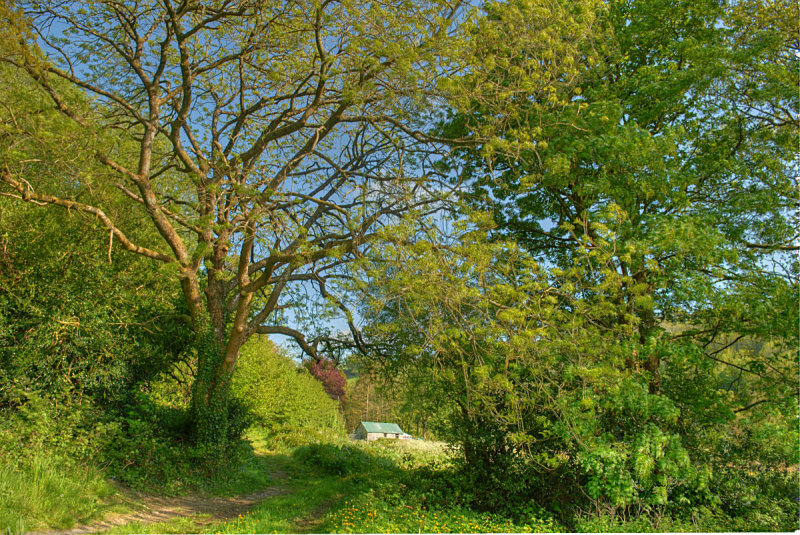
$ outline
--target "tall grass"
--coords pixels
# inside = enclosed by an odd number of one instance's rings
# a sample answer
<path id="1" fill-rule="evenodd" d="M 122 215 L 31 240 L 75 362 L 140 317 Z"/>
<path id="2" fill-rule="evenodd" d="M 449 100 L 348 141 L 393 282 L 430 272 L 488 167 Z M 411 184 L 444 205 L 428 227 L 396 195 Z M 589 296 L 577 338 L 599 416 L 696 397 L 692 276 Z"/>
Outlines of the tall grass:
<path id="1" fill-rule="evenodd" d="M 0 458 L 0 533 L 18 533 L 41 528 L 69 528 L 77 523 L 89 520 L 99 512 L 102 506 L 102 500 L 115 493 L 114 488 L 105 481 L 98 470 L 87 466 L 74 466 L 59 458 L 42 453 L 35 453 L 23 459 Z"/>

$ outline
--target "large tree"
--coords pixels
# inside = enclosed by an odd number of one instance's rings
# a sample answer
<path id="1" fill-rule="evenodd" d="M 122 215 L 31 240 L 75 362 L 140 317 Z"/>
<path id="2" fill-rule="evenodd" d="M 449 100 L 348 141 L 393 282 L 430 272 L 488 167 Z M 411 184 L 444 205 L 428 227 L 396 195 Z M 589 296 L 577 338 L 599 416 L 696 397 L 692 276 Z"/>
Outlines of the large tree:
<path id="1" fill-rule="evenodd" d="M 765 455 L 740 435 L 758 435 L 761 424 L 770 422 L 776 442 L 790 441 L 798 402 L 797 301 L 797 109 L 798 41 L 788 22 L 797 20 L 795 4 L 776 2 L 676 2 L 669 0 L 595 3 L 520 1 L 490 3 L 468 46 L 474 57 L 471 72 L 452 81 L 454 114 L 441 125 L 444 135 L 473 135 L 481 145 L 457 152 L 473 188 L 464 188 L 467 214 L 483 208 L 494 223 L 443 236 L 439 224 L 409 223 L 408 239 L 386 248 L 370 273 L 364 315 L 372 323 L 368 333 L 386 346 L 385 369 L 426 368 L 433 387 L 426 394 L 455 409 L 442 434 L 462 446 L 467 466 L 481 489 L 501 489 L 485 499 L 509 501 L 510 491 L 579 505 L 586 498 L 610 512 L 647 504 L 675 507 L 723 496 L 726 514 L 744 515 L 734 495 L 762 492 L 741 484 L 751 466 L 782 479 L 797 455 Z M 707 486 L 710 471 L 716 478 L 714 493 Z M 494 243 L 474 238 L 487 230 Z"/>
<path id="2" fill-rule="evenodd" d="M 498 47 L 484 39 L 475 44 L 476 56 L 486 58 L 472 76 L 485 76 L 509 88 L 507 99 L 474 98 L 474 80 L 464 79 L 466 99 L 453 102 L 458 111 L 443 130 L 452 133 L 478 132 L 492 139 L 478 148 L 461 151 L 473 188 L 468 201 L 492 212 L 499 227 L 497 234 L 514 237 L 538 258 L 567 268 L 587 248 L 604 252 L 610 241 L 615 244 L 611 256 L 603 256 L 625 290 L 619 297 L 620 323 L 630 314 L 638 319 L 639 342 L 652 348 L 627 364 L 646 368 L 652 376 L 650 390 L 657 393 L 666 341 L 695 340 L 712 361 L 732 337 L 755 335 L 784 342 L 784 351 L 755 356 L 739 370 L 767 383 L 780 383 L 783 394 L 796 398 L 796 323 L 797 268 L 798 180 L 795 150 L 798 144 L 798 63 L 797 6 L 790 2 L 704 0 L 691 3 L 654 0 L 643 2 L 611 2 L 595 8 L 602 38 L 580 44 L 574 68 L 545 91 L 531 91 L 519 82 L 520 67 L 533 60 L 514 47 Z M 666 334 L 664 321 L 691 327 Z M 490 11 L 487 18 L 503 22 L 502 12 Z M 771 312 L 761 305 L 765 299 L 774 305 Z M 768 373 L 759 371 L 764 360 L 768 360 Z"/>
<path id="3" fill-rule="evenodd" d="M 42 161 L 4 160 L 0 175 L 3 196 L 94 216 L 106 227 L 113 243 L 163 265 L 162 274 L 178 278 L 198 342 L 199 367 L 193 405 L 205 438 L 221 437 L 230 378 L 243 344 L 254 333 L 289 335 L 315 359 L 335 340 L 325 337 L 309 338 L 286 323 L 284 294 L 293 285 L 304 285 L 343 310 L 357 345 L 360 340 L 351 316 L 332 289 L 335 270 L 353 258 L 398 214 L 425 209 L 443 193 L 426 162 L 435 145 L 419 132 L 419 108 L 448 70 L 436 61 L 449 41 L 459 7 L 458 1 L 365 3 L 356 1 L 223 1 L 206 3 L 169 1 L 18 2 L 15 9 L 5 5 L 1 14 L 13 49 L 1 58 L 20 77 L 27 77 L 61 114 L 77 126 L 83 145 L 105 169 L 101 176 L 57 160 L 43 165 L 61 181 L 41 181 Z M 160 238 L 159 244 L 139 244 L 101 202 L 88 202 L 81 195 L 98 180 L 112 186 L 129 202 L 142 207 Z M 136 146 L 134 152 L 104 135 L 110 128 Z M 76 104 L 76 90 L 93 100 L 91 113 Z M 38 137 L 40 132 L 20 132 L 21 137 Z"/>

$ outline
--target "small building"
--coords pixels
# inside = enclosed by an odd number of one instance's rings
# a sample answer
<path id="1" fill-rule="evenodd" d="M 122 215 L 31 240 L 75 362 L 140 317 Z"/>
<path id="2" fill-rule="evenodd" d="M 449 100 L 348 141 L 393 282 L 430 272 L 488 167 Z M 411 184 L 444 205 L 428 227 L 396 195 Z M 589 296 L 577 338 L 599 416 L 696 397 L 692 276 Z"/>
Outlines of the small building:
<path id="1" fill-rule="evenodd" d="M 393 423 L 377 422 L 361 422 L 355 431 L 354 436 L 357 439 L 372 441 L 385 438 L 392 439 L 405 439 L 410 438 L 410 435 L 404 433 L 398 425 Z"/>

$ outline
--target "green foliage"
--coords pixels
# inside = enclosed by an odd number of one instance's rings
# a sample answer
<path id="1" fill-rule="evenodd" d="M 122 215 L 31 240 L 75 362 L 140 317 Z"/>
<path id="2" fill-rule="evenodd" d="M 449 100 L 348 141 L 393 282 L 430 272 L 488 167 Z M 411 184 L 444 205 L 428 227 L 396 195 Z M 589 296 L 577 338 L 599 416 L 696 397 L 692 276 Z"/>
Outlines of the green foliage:
<path id="1" fill-rule="evenodd" d="M 191 334 L 179 304 L 178 289 L 144 259 L 124 254 L 94 217 L 77 217 L 58 207 L 41 208 L 1 196 L 0 201 L 0 408 L 9 426 L 34 414 L 56 418 L 58 426 L 37 421 L 38 439 L 30 429 L 18 428 L 20 442 L 33 445 L 39 441 L 81 460 L 96 453 L 101 432 L 85 434 L 92 426 L 102 427 L 135 401 L 137 393 L 173 362 L 191 342 Z M 147 245 L 159 240 L 157 233 L 141 225 L 145 212 L 127 204 L 94 157 L 93 142 L 103 138 L 119 141 L 111 131 L 94 137 L 54 110 L 45 92 L 26 77 L 12 75 L 4 63 L 0 94 L 4 106 L 0 112 L 0 158 L 6 168 L 22 169 L 38 178 L 42 193 L 64 193 L 87 202 L 105 202 L 108 215 L 133 228 L 129 236 Z M 99 117 L 79 92 L 66 90 L 70 105 L 87 113 L 99 124 Z M 75 169 L 82 169 L 89 179 L 79 182 L 74 180 Z M 60 440 L 71 433 L 87 435 L 80 440 Z M 117 146 L 123 155 L 127 147 L 121 141 Z"/>
<path id="2" fill-rule="evenodd" d="M 96 472 L 79 468 L 89 459 L 129 486 L 176 492 L 220 480 L 235 487 L 238 474 L 220 477 L 250 454 L 238 438 L 252 421 L 271 447 L 298 446 L 294 459 L 314 467 L 327 497 L 351 482 L 356 495 L 330 516 L 331 528 L 343 531 L 525 531 L 792 530 L 798 528 L 798 307 L 797 216 L 798 76 L 797 6 L 787 1 L 647 0 L 639 2 L 509 0 L 482 3 L 477 13 L 454 12 L 448 2 L 292 5 L 252 3 L 240 13 L 187 11 L 155 22 L 149 39 L 166 41 L 121 45 L 131 34 L 110 25 L 117 2 L 36 5 L 40 24 L 58 16 L 63 57 L 79 67 L 60 75 L 24 42 L 34 42 L 21 15 L 1 5 L 0 102 L 0 455 L 16 460 L 0 465 L 0 520 L 10 529 L 51 507 L 46 523 L 68 524 L 55 495 L 81 516 L 94 514 L 90 494 L 107 492 Z M 324 285 L 342 280 L 361 295 L 369 348 L 345 411 L 349 425 L 374 417 L 447 439 L 457 450 L 455 457 L 425 456 L 393 446 L 323 444 L 343 435 L 342 417 L 319 383 L 261 337 L 240 348 L 250 332 L 286 332 L 281 311 L 312 282 L 324 298 L 322 321 L 347 306 Z M 420 108 L 437 83 L 437 137 L 459 141 L 432 169 L 405 151 L 445 154 L 424 145 Z M 443 191 L 432 173 L 458 179 L 463 203 L 451 220 L 425 217 L 424 205 Z M 113 239 L 132 239 L 166 264 L 162 270 L 116 251 Z M 191 49 L 192 76 L 164 50 L 180 34 Z M 314 342 L 339 355 L 343 340 L 322 336 Z M 82 216 L 23 204 L 22 200 L 73 208 Z M 298 91 L 283 110 L 285 88 L 316 86 L 316 92 Z M 82 88 L 93 88 L 103 102 L 88 103 Z M 185 34 L 169 24 L 201 24 Z M 235 49 L 244 33 L 250 40 L 241 54 Z M 107 234 L 109 221 L 128 233 Z M 275 31 L 259 32 L 264 18 Z"/>
<path id="3" fill-rule="evenodd" d="M 96 468 L 77 464 L 66 458 L 39 449 L 23 458 L 4 456 L 0 462 L 0 532 L 23 533 L 45 527 L 68 528 L 91 519 L 101 510 L 101 502 L 114 494 L 116 489 L 107 482 Z"/>
<path id="4" fill-rule="evenodd" d="M 193 438 L 198 444 L 217 449 L 222 456 L 226 447 L 240 439 L 244 431 L 252 422 L 247 408 L 231 395 L 232 372 L 220 373 L 220 364 L 223 359 L 223 355 L 210 330 L 196 332 L 193 355 L 197 364 L 192 388 L 191 418 Z"/>
<path id="5" fill-rule="evenodd" d="M 594 437 L 580 447 L 579 463 L 587 476 L 586 490 L 593 499 L 604 498 L 616 506 L 644 505 L 663 506 L 669 501 L 677 503 L 688 501 L 682 494 L 688 491 L 700 498 L 708 488 L 708 472 L 693 466 L 678 434 L 672 434 L 669 424 L 676 422 L 679 412 L 670 399 L 649 394 L 646 382 L 629 377 L 608 392 L 603 401 L 603 419 L 596 428 Z"/>
<path id="6" fill-rule="evenodd" d="M 144 259 L 118 253 L 93 219 L 73 217 L 65 211 L 11 203 L 0 197 L 0 394 L 0 411 L 3 416 L 1 451 L 25 459 L 30 451 L 66 459 L 65 466 L 78 462 L 105 466 L 108 474 L 137 488 L 156 485 L 179 486 L 191 473 L 198 458 L 209 457 L 195 453 L 185 456 L 185 419 L 181 410 L 162 411 L 146 394 L 150 385 L 188 351 L 193 338 L 178 300 L 178 290 Z M 142 213 L 114 202 L 114 196 L 101 181 L 83 185 L 74 193 L 85 199 L 106 197 L 119 222 L 138 226 Z M 16 120 L 43 120 L 51 114 L 37 95 L 29 95 L 28 107 L 42 106 L 42 110 L 29 110 L 17 102 Z M 146 243 L 156 238 L 142 227 L 130 235 Z M 51 167 L 54 188 L 64 181 Z M 69 127 L 53 135 L 76 136 Z M 24 150 L 57 150 L 44 144 Z M 6 95 L 15 88 L 3 85 Z M 93 166 L 89 160 L 74 165 Z"/>
<path id="7" fill-rule="evenodd" d="M 511 241 L 487 240 L 480 214 L 475 214 L 476 223 L 456 224 L 456 235 L 444 235 L 437 225 L 417 231 L 394 247 L 386 247 L 368 268 L 370 308 L 364 310 L 375 345 L 392 345 L 393 353 L 377 355 L 375 369 L 390 378 L 408 369 L 427 378 L 415 386 L 447 416 L 436 433 L 460 447 L 461 488 L 472 488 L 464 502 L 483 510 L 497 511 L 518 508 L 533 499 L 569 524 L 585 510 L 621 518 L 631 517 L 687 519 L 709 509 L 731 525 L 758 520 L 723 504 L 730 475 L 723 465 L 733 462 L 739 469 L 755 459 L 779 473 L 796 460 L 786 449 L 772 456 L 763 451 L 750 458 L 734 460 L 722 437 L 731 437 L 745 421 L 730 409 L 732 400 L 747 401 L 721 383 L 729 369 L 716 363 L 690 341 L 670 343 L 656 336 L 640 344 L 639 320 L 622 297 L 636 281 L 619 275 L 608 261 L 618 246 L 611 237 L 600 247 L 586 247 L 570 266 L 545 268 Z M 764 390 L 763 384 L 733 376 L 732 381 L 753 395 Z M 777 411 L 774 429 L 785 440 L 791 440 L 788 423 Z M 788 487 L 773 481 L 779 502 L 792 498 Z M 647 366 L 654 356 L 667 364 L 655 375 Z M 585 277 L 587 266 L 595 266 L 591 280 Z M 654 389 L 654 376 L 659 378 L 661 389 Z M 699 453 L 713 450 L 714 458 Z M 719 440 L 707 435 L 717 431 Z"/>
<path id="8" fill-rule="evenodd" d="M 97 458 L 108 465 L 108 473 L 129 487 L 137 489 L 156 489 L 169 494 L 188 488 L 202 486 L 204 481 L 220 472 L 222 462 L 219 454 L 213 447 L 193 444 L 188 435 L 188 418 L 184 412 L 174 411 L 163 411 L 143 394 L 138 397 L 138 402 L 129 406 L 122 416 L 106 423 L 106 431 Z M 224 463 L 237 462 L 236 449 L 232 447 L 231 458 Z"/>
<path id="9" fill-rule="evenodd" d="M 36 392 L 18 388 L 11 388 L 10 396 L 15 400 L 16 410 L 3 409 L 0 421 L 0 530 L 10 529 L 12 533 L 47 527 L 70 527 L 77 522 L 91 519 L 102 510 L 102 502 L 113 494 L 115 489 L 105 481 L 104 475 L 89 458 L 97 452 L 99 442 L 105 435 L 105 428 L 91 424 L 97 415 L 88 402 L 81 406 L 72 406 L 62 398 L 60 405 Z"/>
<path id="10" fill-rule="evenodd" d="M 385 477 L 397 477 L 399 468 L 407 470 L 428 467 L 437 466 L 443 463 L 447 464 L 447 458 L 440 445 L 424 441 L 422 447 L 415 441 L 386 441 L 372 442 L 324 443 L 310 444 L 293 450 L 293 456 L 304 464 L 325 475 L 368 477 L 378 479 Z"/>
<path id="11" fill-rule="evenodd" d="M 343 478 L 347 481 L 348 497 L 338 502 L 327 514 L 323 524 L 328 532 L 345 533 L 405 533 L 417 531 L 432 533 L 486 532 L 550 532 L 559 530 L 560 526 L 536 506 L 530 506 L 510 517 L 507 511 L 500 513 L 482 513 L 471 509 L 463 498 L 471 492 L 466 480 L 460 479 L 442 445 L 425 441 L 411 441 L 387 442 L 379 441 L 375 443 L 357 442 L 341 445 L 326 444 L 303 447 L 295 451 L 295 457 L 314 473 Z"/>
<path id="12" fill-rule="evenodd" d="M 327 475 L 347 476 L 356 473 L 370 473 L 377 476 L 380 470 L 377 466 L 372 466 L 373 458 L 359 448 L 347 445 L 325 444 L 311 444 L 297 449 L 294 453 L 297 459 Z"/>
<path id="13" fill-rule="evenodd" d="M 414 531 L 428 533 L 549 533 L 561 531 L 561 527 L 550 519 L 545 520 L 532 516 L 524 523 L 518 523 L 499 515 L 478 512 L 457 506 L 444 508 L 426 505 L 424 496 L 398 492 L 389 486 L 378 486 L 350 501 L 346 501 L 328 515 L 327 521 L 332 533 L 413 533 Z"/>
<path id="14" fill-rule="evenodd" d="M 94 402 L 110 406 L 123 402 L 139 382 L 147 382 L 187 345 L 186 328 L 172 301 L 175 292 L 147 272 L 136 258 L 122 256 L 110 264 L 106 258 L 107 238 L 94 233 L 94 225 L 54 211 L 33 213 L 28 207 L 5 207 L 0 218 L 0 229 L 5 239 L 0 272 L 0 330 L 4 335 L 0 344 L 0 361 L 5 384 L 44 390 L 52 395 L 65 392 L 76 399 L 91 398 Z M 65 250 L 61 240 L 73 239 L 82 245 Z M 0 391 L 0 403 L 12 403 L 4 394 Z"/>
<path id="15" fill-rule="evenodd" d="M 4 409 L 4 422 L 0 426 L 0 453 L 5 457 L 18 460 L 22 466 L 35 462 L 38 457 L 57 459 L 64 468 L 64 477 L 71 480 L 72 466 L 82 466 L 85 471 L 100 476 L 93 467 L 102 466 L 104 475 L 135 489 L 156 489 L 162 492 L 173 493 L 186 489 L 207 488 L 238 476 L 229 468 L 247 460 L 247 446 L 239 441 L 231 441 L 223 458 L 217 449 L 206 445 L 196 445 L 190 440 L 188 413 L 184 410 L 163 407 L 142 390 L 133 393 L 127 403 L 118 406 L 114 412 L 85 400 L 80 406 L 68 396 L 60 398 L 45 397 L 36 392 L 18 388 L 16 392 L 14 409 Z"/>
<path id="16" fill-rule="evenodd" d="M 322 384 L 280 351 L 265 337 L 255 337 L 244 347 L 232 381 L 233 396 L 252 414 L 253 423 L 264 431 L 273 447 L 287 446 L 291 447 L 319 440 L 331 440 L 341 436 L 344 431 L 338 403 L 327 395 Z"/>
<path id="17" fill-rule="evenodd" d="M 786 3 L 747 2 L 747 6 L 713 1 L 684 4 L 663 0 L 583 6 L 582 20 L 596 25 L 580 39 L 537 10 L 525 14 L 524 21 L 506 20 L 489 10 L 488 19 L 507 28 L 537 23 L 557 37 L 550 47 L 560 60 L 548 63 L 562 75 L 529 80 L 542 85 L 555 78 L 562 82 L 526 89 L 519 81 L 519 65 L 530 59 L 511 43 L 495 43 L 491 61 L 478 64 L 500 82 L 521 90 L 515 99 L 476 93 L 464 87 L 451 101 L 457 114 L 441 128 L 449 135 L 473 134 L 482 147 L 461 149 L 457 161 L 472 189 L 464 197 L 471 206 L 488 210 L 498 226 L 492 233 L 514 239 L 537 259 L 568 268 L 587 248 L 608 250 L 602 267 L 590 257 L 583 276 L 590 279 L 605 266 L 616 271 L 627 313 L 636 316 L 640 345 L 659 335 L 663 322 L 680 322 L 693 326 L 685 335 L 704 348 L 721 338 L 755 334 L 764 342 L 787 345 L 784 352 L 755 354 L 744 368 L 757 373 L 766 360 L 772 372 L 762 374 L 762 388 L 777 402 L 797 398 L 796 365 L 796 307 L 784 298 L 797 293 L 797 259 L 791 255 L 797 228 L 797 168 L 791 163 L 798 142 L 797 91 L 787 92 L 788 79 L 799 72 L 797 34 L 787 30 L 786 21 L 796 19 L 797 8 Z M 660 357 L 654 354 L 647 364 L 653 388 L 658 389 Z M 476 47 L 493 40 L 477 31 Z M 569 10 L 571 3 L 557 3 L 556 9 Z M 760 19 L 771 20 L 773 25 L 761 26 Z"/>
<path id="18" fill-rule="evenodd" d="M 800 502 L 798 498 L 798 447 L 798 429 L 776 411 L 772 410 L 738 417 L 729 425 L 716 434 L 706 438 L 702 443 L 711 453 L 709 463 L 714 469 L 714 491 L 719 500 L 719 508 L 730 521 L 735 530 L 779 531 L 796 530 L 800 516 Z"/>
<path id="19" fill-rule="evenodd" d="M 422 368 L 431 378 L 426 394 L 453 411 L 442 435 L 461 444 L 466 474 L 490 489 L 476 502 L 493 509 L 509 497 L 537 497 L 551 507 L 604 511 L 611 518 L 674 516 L 684 518 L 708 508 L 730 525 L 764 525 L 731 495 L 738 473 L 760 463 L 769 473 L 788 475 L 794 454 L 733 456 L 735 437 L 754 431 L 751 414 L 769 414 L 781 442 L 790 436 L 797 409 L 797 258 L 789 252 L 796 248 L 797 169 L 792 156 L 798 142 L 797 91 L 785 91 L 791 71 L 796 89 L 798 41 L 785 23 L 798 13 L 795 5 L 754 1 L 746 6 L 713 1 L 686 4 L 654 0 L 603 4 L 516 2 L 488 3 L 469 40 L 475 69 L 448 84 L 453 112 L 440 126 L 441 135 L 474 139 L 444 165 L 467 182 L 461 218 L 474 217 L 480 224 L 446 234 L 423 222 L 411 223 L 390 247 L 377 253 L 368 312 L 377 347 L 404 347 L 402 354 L 374 358 L 391 375 L 404 366 Z M 768 475 L 758 479 L 784 500 L 798 495 Z"/>

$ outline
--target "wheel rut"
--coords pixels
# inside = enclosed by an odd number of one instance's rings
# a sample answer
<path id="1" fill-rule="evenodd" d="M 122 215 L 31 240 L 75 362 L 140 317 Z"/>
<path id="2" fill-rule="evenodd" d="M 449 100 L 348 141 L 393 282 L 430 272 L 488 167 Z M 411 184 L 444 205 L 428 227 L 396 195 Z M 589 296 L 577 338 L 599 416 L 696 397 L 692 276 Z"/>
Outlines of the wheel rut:
<path id="1" fill-rule="evenodd" d="M 196 495 L 173 497 L 166 497 L 147 495 L 136 495 L 132 497 L 139 505 L 138 510 L 126 513 L 111 513 L 101 520 L 67 529 L 27 532 L 27 535 L 80 535 L 107 531 L 115 527 L 137 522 L 148 524 L 163 522 L 180 517 L 191 517 L 197 515 L 210 515 L 206 519 L 198 519 L 197 524 L 201 526 L 234 518 L 269 498 L 288 492 L 289 488 L 279 483 L 256 492 L 230 497 L 212 497 Z M 274 481 L 283 481 L 287 475 L 281 471 L 276 471 L 271 474 Z"/>

